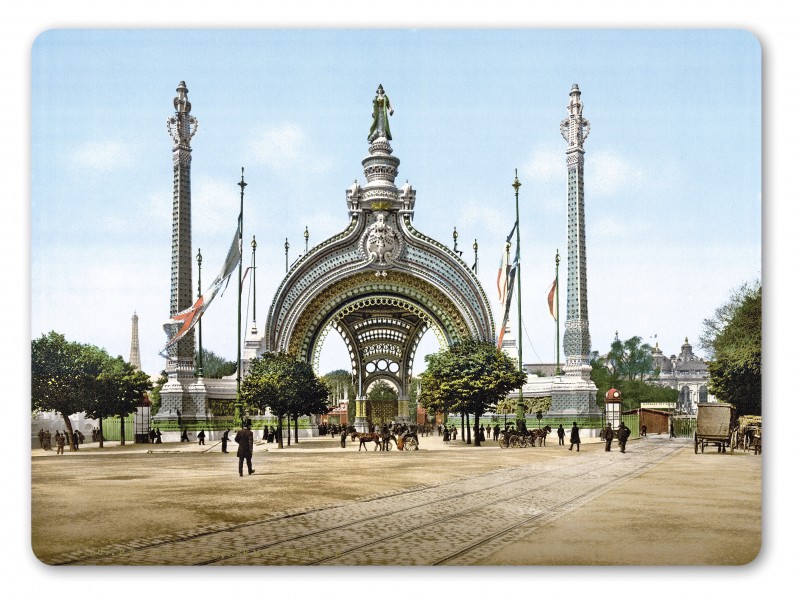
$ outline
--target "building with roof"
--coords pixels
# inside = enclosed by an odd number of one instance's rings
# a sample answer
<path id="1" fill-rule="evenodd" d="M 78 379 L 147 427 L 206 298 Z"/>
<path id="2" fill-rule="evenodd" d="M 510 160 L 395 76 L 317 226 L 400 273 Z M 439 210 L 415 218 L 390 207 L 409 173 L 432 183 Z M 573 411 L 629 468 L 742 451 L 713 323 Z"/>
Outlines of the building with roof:
<path id="1" fill-rule="evenodd" d="M 653 366 L 657 369 L 658 375 L 656 382 L 660 386 L 678 390 L 680 394 L 675 410 L 679 414 L 696 415 L 698 403 L 716 402 L 716 398 L 708 391 L 710 376 L 707 363 L 701 358 L 695 355 L 687 337 L 681 348 L 680 354 L 666 357 L 660 349 L 657 342 L 653 350 Z"/>

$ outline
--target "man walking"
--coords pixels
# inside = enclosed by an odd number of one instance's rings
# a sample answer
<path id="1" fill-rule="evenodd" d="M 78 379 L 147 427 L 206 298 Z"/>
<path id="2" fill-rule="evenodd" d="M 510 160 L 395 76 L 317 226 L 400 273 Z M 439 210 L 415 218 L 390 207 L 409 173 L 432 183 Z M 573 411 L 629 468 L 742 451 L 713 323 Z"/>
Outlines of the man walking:
<path id="1" fill-rule="evenodd" d="M 229 441 L 229 434 L 230 430 L 226 429 L 223 434 L 221 441 L 222 445 L 222 452 L 224 453 L 228 453 L 227 449 L 227 445 Z"/>
<path id="2" fill-rule="evenodd" d="M 577 445 L 577 452 L 581 451 L 580 450 L 580 443 L 581 443 L 579 435 L 579 429 L 576 422 L 573 422 L 573 426 L 571 430 L 570 445 L 569 449 L 571 452 L 573 445 Z"/>
<path id="3" fill-rule="evenodd" d="M 611 423 L 607 423 L 606 427 L 603 432 L 605 441 L 605 451 L 610 453 L 611 449 L 611 445 L 613 438 L 613 431 Z"/>
<path id="4" fill-rule="evenodd" d="M 199 445 L 205 445 L 204 441 L 205 439 L 205 434 L 204 430 L 202 430 L 197 434 L 198 444 Z"/>
<path id="5" fill-rule="evenodd" d="M 625 424 L 621 422 L 618 431 L 619 444 L 621 449 L 620 450 L 621 453 L 625 453 L 626 443 L 631 431 Z"/>
<path id="6" fill-rule="evenodd" d="M 251 475 L 255 472 L 252 466 L 252 455 L 254 438 L 248 422 L 236 433 L 235 440 L 239 445 L 237 452 L 237 456 L 239 460 L 239 476 L 243 477 L 243 463 L 246 461 L 248 469 L 248 474 Z"/>

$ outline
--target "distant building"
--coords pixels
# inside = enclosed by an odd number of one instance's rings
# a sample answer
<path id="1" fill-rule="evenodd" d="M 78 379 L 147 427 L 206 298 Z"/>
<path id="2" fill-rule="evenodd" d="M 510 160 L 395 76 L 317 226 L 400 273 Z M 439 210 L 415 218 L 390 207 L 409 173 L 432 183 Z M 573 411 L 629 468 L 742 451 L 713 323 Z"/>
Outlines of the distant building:
<path id="1" fill-rule="evenodd" d="M 692 347 L 686 337 L 679 356 L 671 355 L 668 359 L 660 350 L 657 342 L 653 350 L 653 365 L 659 372 L 657 382 L 660 386 L 678 390 L 680 395 L 675 409 L 677 413 L 688 414 L 696 414 L 698 403 L 717 402 L 716 398 L 707 391 L 710 378 L 707 362 L 693 354 Z"/>

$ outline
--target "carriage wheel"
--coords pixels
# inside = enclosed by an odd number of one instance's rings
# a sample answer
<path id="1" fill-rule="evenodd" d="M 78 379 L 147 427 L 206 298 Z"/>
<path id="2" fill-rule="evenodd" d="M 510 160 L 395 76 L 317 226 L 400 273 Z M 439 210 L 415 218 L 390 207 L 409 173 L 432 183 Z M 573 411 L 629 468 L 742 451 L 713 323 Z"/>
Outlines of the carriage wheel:
<path id="1" fill-rule="evenodd" d="M 694 435 L 694 451 L 696 455 L 698 452 L 698 440 L 696 432 Z"/>
<path id="2" fill-rule="evenodd" d="M 417 441 L 412 438 L 405 443 L 405 450 L 407 451 L 418 450 L 418 445 Z"/>
<path id="3" fill-rule="evenodd" d="M 520 445 L 519 437 L 517 435 L 513 435 L 510 439 L 510 446 L 513 447 L 519 447 Z"/>
<path id="4" fill-rule="evenodd" d="M 508 448 L 509 447 L 509 443 L 508 439 L 504 436 L 501 436 L 498 441 L 500 447 L 504 449 Z"/>
<path id="5" fill-rule="evenodd" d="M 386 444 L 386 450 L 389 451 L 393 450 L 393 442 L 390 440 L 388 440 Z"/>
<path id="6" fill-rule="evenodd" d="M 527 447 L 528 445 L 528 440 L 527 436 L 521 436 L 520 439 L 520 446 L 523 447 Z"/>

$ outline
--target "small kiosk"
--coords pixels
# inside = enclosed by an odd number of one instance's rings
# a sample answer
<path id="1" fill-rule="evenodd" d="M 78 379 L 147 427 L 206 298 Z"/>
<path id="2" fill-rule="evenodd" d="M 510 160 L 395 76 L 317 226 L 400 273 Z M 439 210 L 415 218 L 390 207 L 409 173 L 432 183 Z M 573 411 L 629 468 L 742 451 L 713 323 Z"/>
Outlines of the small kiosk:
<path id="1" fill-rule="evenodd" d="M 622 396 L 618 389 L 612 388 L 605 394 L 605 417 L 606 423 L 610 423 L 613 429 L 617 429 L 622 419 Z"/>

